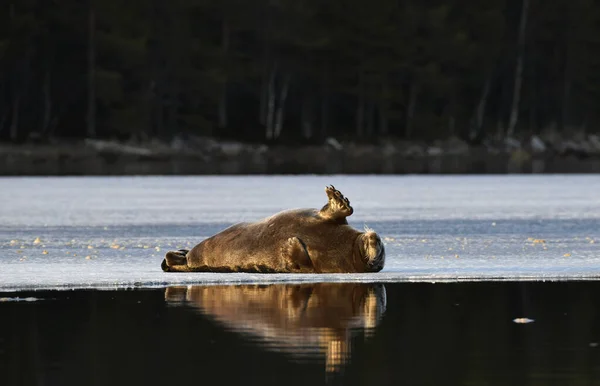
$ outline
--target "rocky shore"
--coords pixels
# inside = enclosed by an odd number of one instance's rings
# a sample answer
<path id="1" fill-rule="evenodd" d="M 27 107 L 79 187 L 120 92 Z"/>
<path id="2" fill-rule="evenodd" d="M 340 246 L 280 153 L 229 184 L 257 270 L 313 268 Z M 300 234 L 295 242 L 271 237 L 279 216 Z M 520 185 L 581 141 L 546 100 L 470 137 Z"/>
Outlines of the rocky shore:
<path id="1" fill-rule="evenodd" d="M 295 147 L 278 145 L 250 144 L 219 140 L 203 137 L 177 137 L 170 142 L 151 141 L 143 143 L 123 142 L 88 139 L 83 141 L 28 144 L 0 144 L 0 175 L 157 175 L 250 174 L 489 174 L 516 173 L 600 173 L 600 136 L 591 134 L 568 138 L 534 136 L 524 139 L 509 138 L 495 141 L 487 141 L 477 146 L 473 146 L 455 137 L 433 143 L 386 140 L 376 144 L 362 144 L 354 142 L 342 142 L 330 137 L 320 145 Z"/>

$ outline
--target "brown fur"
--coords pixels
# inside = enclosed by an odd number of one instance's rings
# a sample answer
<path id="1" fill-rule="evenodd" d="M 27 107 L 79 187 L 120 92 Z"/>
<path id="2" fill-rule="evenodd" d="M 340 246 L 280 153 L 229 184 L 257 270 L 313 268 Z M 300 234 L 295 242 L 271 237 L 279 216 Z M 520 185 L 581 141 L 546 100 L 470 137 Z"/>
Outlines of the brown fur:
<path id="1" fill-rule="evenodd" d="M 354 213 L 348 199 L 332 186 L 326 188 L 328 202 L 321 210 L 311 209 L 301 209 L 284 211 L 257 222 L 236 224 L 205 240 L 189 251 L 183 250 L 168 252 L 161 266 L 165 272 L 190 272 L 194 271 L 215 272 L 306 273 L 376 272 L 383 268 L 385 257 L 384 245 L 378 235 L 370 229 L 362 233 L 348 225 L 346 217 Z"/>

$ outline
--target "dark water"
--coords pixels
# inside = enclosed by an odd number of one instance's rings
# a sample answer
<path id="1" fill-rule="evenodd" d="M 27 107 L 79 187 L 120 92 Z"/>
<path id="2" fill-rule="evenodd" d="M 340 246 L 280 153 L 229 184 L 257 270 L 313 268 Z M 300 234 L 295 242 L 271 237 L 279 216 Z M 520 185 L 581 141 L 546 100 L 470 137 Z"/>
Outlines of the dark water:
<path id="1" fill-rule="evenodd" d="M 106 291 L 60 291 L 0 294 L 0 385 L 130 385 L 134 384 L 181 385 L 304 385 L 333 384 L 366 385 L 431 384 L 515 385 L 600 384 L 600 282 L 471 282 L 442 284 L 420 283 L 383 284 L 334 283 L 308 284 L 171 287 L 164 289 Z M 514 318 L 529 318 L 534 322 L 523 324 L 515 323 Z"/>

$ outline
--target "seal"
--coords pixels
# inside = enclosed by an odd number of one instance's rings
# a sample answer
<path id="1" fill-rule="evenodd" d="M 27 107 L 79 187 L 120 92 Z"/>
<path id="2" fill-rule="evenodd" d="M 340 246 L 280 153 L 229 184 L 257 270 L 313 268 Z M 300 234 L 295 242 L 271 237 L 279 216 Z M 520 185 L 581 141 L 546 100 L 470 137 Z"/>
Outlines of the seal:
<path id="1" fill-rule="evenodd" d="M 253 223 L 240 223 L 232 226 L 215 235 L 204 240 L 189 251 L 184 249 L 168 252 L 161 265 L 162 270 L 166 272 L 240 272 L 263 273 L 351 273 L 378 272 L 383 268 L 385 261 L 385 248 L 379 236 L 372 230 L 367 227 L 363 233 L 348 225 L 347 219 L 353 212 L 350 201 L 332 185 L 325 189 L 329 201 L 320 209 L 297 209 L 280 212 L 272 216 Z"/>

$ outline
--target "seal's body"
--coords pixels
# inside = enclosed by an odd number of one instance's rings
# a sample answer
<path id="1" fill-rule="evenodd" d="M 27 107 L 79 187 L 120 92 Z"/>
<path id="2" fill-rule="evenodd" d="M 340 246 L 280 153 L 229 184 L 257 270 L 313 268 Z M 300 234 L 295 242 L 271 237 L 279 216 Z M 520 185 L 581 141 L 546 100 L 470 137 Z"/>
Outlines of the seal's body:
<path id="1" fill-rule="evenodd" d="M 348 201 L 338 190 L 331 186 L 326 188 L 328 202 L 321 210 L 311 209 L 301 209 L 284 211 L 257 222 L 236 224 L 205 240 L 189 251 L 183 250 L 168 252 L 162 264 L 162 269 L 167 272 L 190 272 L 194 271 L 217 272 L 323 273 L 364 272 L 376 272 L 382 270 L 385 259 L 385 250 L 380 238 L 373 230 L 361 232 L 348 225 L 346 218 L 352 214 L 353 210 Z"/>

